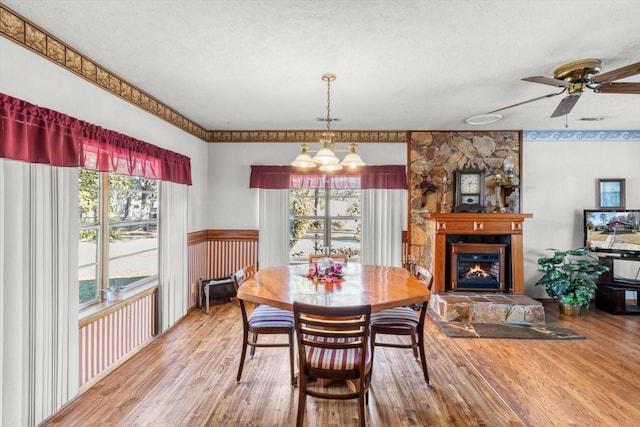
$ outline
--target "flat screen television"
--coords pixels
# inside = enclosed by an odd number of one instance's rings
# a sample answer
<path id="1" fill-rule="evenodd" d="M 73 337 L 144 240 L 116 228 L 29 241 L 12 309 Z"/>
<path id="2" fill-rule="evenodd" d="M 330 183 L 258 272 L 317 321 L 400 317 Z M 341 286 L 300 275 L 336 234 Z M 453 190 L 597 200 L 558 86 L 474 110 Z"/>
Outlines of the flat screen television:
<path id="1" fill-rule="evenodd" d="M 584 211 L 584 244 L 590 251 L 613 253 L 636 258 L 640 256 L 640 209 L 606 209 L 592 210 L 588 209 Z"/>

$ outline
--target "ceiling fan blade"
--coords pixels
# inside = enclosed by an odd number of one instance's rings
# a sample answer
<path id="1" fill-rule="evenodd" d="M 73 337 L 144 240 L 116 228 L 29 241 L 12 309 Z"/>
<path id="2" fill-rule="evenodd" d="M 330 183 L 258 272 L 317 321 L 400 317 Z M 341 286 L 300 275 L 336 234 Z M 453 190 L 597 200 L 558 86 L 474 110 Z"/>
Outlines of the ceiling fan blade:
<path id="1" fill-rule="evenodd" d="M 560 117 L 568 114 L 573 108 L 583 92 L 577 92 L 572 94 L 571 94 L 562 99 L 562 100 L 551 116 L 551 118 Z"/>
<path id="2" fill-rule="evenodd" d="M 531 99 L 511 105 L 495 110 L 491 111 L 485 114 L 489 114 L 494 113 L 514 107 L 536 101 L 541 99 L 548 98 L 559 95 L 565 92 L 565 90 L 561 90 L 563 91 L 557 93 L 553 93 L 535 98 Z"/>
<path id="3" fill-rule="evenodd" d="M 599 93 L 606 93 L 629 94 L 640 94 L 640 83 L 628 83 L 621 82 L 617 83 L 606 83 L 597 87 L 595 91 Z"/>
<path id="4" fill-rule="evenodd" d="M 521 80 L 526 81 L 554 86 L 559 87 L 565 87 L 570 88 L 573 84 L 566 81 L 543 76 L 533 76 L 531 77 L 522 78 Z"/>
<path id="5" fill-rule="evenodd" d="M 609 82 L 617 80 L 638 74 L 640 74 L 640 62 L 632 64 L 595 76 L 592 80 L 596 83 L 602 83 Z"/>

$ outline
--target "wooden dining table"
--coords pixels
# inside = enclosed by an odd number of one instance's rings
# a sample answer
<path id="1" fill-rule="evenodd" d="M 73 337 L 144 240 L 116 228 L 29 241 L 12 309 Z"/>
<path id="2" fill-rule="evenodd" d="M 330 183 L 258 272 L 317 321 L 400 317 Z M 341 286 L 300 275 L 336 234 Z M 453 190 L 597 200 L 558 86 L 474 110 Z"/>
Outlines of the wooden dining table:
<path id="1" fill-rule="evenodd" d="M 238 289 L 238 298 L 248 301 L 292 311 L 294 300 L 310 304 L 332 306 L 348 306 L 370 304 L 373 312 L 395 307 L 419 303 L 426 303 L 429 299 L 430 293 L 426 285 L 402 267 L 352 264 L 343 265 L 343 277 L 334 282 L 315 281 L 307 276 L 309 266 L 305 264 L 262 268 L 252 277 L 246 280 Z"/>

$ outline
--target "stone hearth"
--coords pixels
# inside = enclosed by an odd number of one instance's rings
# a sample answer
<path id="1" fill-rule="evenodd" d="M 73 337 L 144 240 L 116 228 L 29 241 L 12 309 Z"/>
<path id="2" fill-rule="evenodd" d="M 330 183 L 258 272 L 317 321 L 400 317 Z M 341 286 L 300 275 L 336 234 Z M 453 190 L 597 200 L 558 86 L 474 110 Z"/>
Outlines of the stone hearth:
<path id="1" fill-rule="evenodd" d="M 522 294 L 488 293 L 462 292 L 452 293 L 432 293 L 429 303 L 429 313 L 435 320 L 447 322 L 482 323 L 536 324 L 545 324 L 545 315 L 544 308 L 542 303 Z"/>

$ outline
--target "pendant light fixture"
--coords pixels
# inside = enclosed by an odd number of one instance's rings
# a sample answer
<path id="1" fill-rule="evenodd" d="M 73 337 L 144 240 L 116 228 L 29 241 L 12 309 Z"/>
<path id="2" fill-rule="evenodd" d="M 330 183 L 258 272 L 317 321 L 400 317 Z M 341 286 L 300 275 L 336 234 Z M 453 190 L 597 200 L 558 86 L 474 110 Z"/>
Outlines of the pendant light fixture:
<path id="1" fill-rule="evenodd" d="M 330 128 L 331 119 L 330 114 L 330 87 L 331 81 L 335 80 L 336 76 L 330 73 L 322 74 L 322 80 L 327 81 L 327 114 L 326 119 L 327 127 L 326 131 L 322 133 L 320 140 L 321 148 L 318 150 L 313 158 L 309 155 L 309 146 L 305 143 L 300 145 L 301 152 L 291 164 L 292 166 L 304 168 L 309 168 L 319 166 L 320 171 L 334 171 L 343 169 L 343 167 L 354 168 L 366 165 L 356 152 L 357 144 L 353 143 L 349 144 L 348 149 L 348 153 L 341 163 L 335 153 L 342 150 L 335 150 L 335 135 Z"/>

